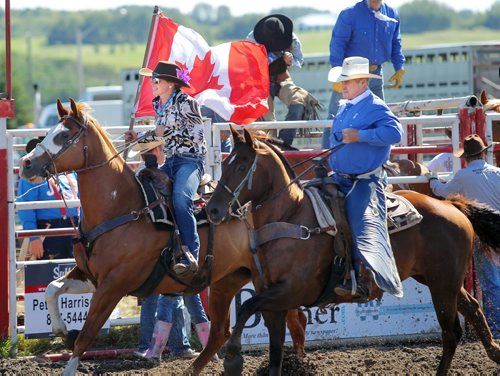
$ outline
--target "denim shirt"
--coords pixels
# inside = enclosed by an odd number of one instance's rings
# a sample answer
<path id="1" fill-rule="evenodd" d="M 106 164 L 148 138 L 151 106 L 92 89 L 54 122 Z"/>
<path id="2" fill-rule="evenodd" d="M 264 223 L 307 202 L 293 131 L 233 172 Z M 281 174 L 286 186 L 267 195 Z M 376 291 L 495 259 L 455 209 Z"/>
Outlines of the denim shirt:
<path id="1" fill-rule="evenodd" d="M 380 65 L 387 61 L 391 61 L 396 72 L 403 67 L 405 60 L 402 49 L 400 30 L 400 20 L 399 15 L 396 10 L 383 3 L 380 9 L 380 13 L 385 16 L 386 20 L 381 20 L 375 17 L 375 13 L 364 0 L 357 3 L 353 6 L 345 9 L 341 12 L 332 31 L 332 36 L 330 44 L 330 62 L 331 66 L 342 66 L 343 61 L 346 57 L 359 56 L 367 58 L 371 65 Z"/>
<path id="2" fill-rule="evenodd" d="M 389 158 L 391 145 L 400 143 L 403 132 L 402 127 L 398 119 L 381 99 L 373 94 L 369 89 L 351 101 L 344 101 L 339 110 L 334 120 L 330 137 L 330 142 L 332 147 L 339 145 L 342 141 L 342 130 L 346 128 L 354 128 L 358 130 L 358 142 L 347 144 L 330 155 L 329 162 L 332 169 L 337 172 L 347 174 L 361 174 L 372 171 L 385 163 Z"/>

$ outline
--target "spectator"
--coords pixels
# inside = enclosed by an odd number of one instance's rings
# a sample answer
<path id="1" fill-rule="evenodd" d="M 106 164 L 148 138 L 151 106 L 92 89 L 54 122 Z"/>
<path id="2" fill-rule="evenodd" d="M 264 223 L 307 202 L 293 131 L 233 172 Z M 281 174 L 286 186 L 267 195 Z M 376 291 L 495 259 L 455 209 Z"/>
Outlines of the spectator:
<path id="1" fill-rule="evenodd" d="M 211 119 L 212 123 L 224 123 L 228 121 L 224 119 L 213 110 L 205 106 L 201 106 L 201 112 L 202 116 L 206 117 Z M 229 153 L 231 151 L 232 145 L 231 146 L 230 132 L 226 130 L 221 130 L 220 132 L 221 148 L 221 152 L 225 152 Z"/>
<path id="2" fill-rule="evenodd" d="M 404 66 L 405 58 L 402 52 L 399 15 L 396 10 L 379 0 L 363 0 L 341 11 L 334 26 L 330 43 L 330 65 L 334 67 L 341 66 L 345 58 L 353 56 L 360 56 L 369 59 L 370 73 L 382 76 L 382 80 L 376 79 L 369 79 L 369 89 L 381 99 L 384 100 L 382 64 L 388 61 L 392 62 L 395 72 L 388 81 L 394 83 L 390 88 L 398 88 L 401 84 L 404 73 Z M 338 102 L 341 98 L 340 86 L 334 83 L 329 106 L 329 119 L 337 113 L 338 107 Z M 329 129 L 325 128 L 322 140 L 322 148 L 329 148 Z"/>
<path id="3" fill-rule="evenodd" d="M 464 158 L 467 166 L 458 171 L 451 180 L 445 183 L 438 180 L 435 174 L 429 174 L 430 186 L 434 194 L 441 197 L 445 197 L 457 193 L 485 204 L 496 210 L 500 210 L 500 168 L 488 164 L 485 160 L 485 152 L 491 145 L 486 146 L 478 134 L 473 134 L 466 137 L 464 141 L 464 147 L 454 152 L 455 157 Z M 483 306 L 486 319 L 495 339 L 500 339 L 500 258 L 494 254 L 491 259 L 486 253 L 477 251 L 480 244 L 476 244 L 473 256 L 475 268 L 483 295 Z"/>
<path id="4" fill-rule="evenodd" d="M 293 31 L 293 22 L 286 16 L 279 14 L 274 14 L 265 17 L 258 21 L 253 30 L 248 34 L 247 39 L 264 45 L 268 53 L 268 57 L 270 81 L 270 94 L 268 99 L 269 109 L 268 113 L 263 117 L 264 121 L 275 121 L 274 99 L 277 95 L 280 100 L 287 108 L 288 112 L 285 118 L 286 121 L 299 120 L 311 120 L 317 118 L 316 108 L 320 106 L 318 101 L 308 92 L 294 83 L 288 71 L 301 68 L 303 61 L 303 55 L 300 41 Z M 297 129 L 281 129 L 278 136 L 288 145 L 292 145 Z"/>
<path id="5" fill-rule="evenodd" d="M 43 201 L 60 200 L 71 200 L 78 199 L 78 187 L 76 173 L 65 173 L 55 177 L 51 177 L 44 181 L 41 177 L 34 181 L 29 181 L 24 179 L 20 179 L 18 185 L 17 198 L 17 202 Z M 72 208 L 60 207 L 62 208 L 19 210 L 18 213 L 24 230 L 29 230 L 55 228 L 77 227 L 79 219 L 79 208 Z M 73 249 L 72 236 L 58 236 L 54 237 L 30 237 L 27 253 L 23 258 L 28 259 L 60 259 L 73 258 Z M 26 148 L 26 152 L 31 152 L 43 139 L 43 137 L 28 141 Z"/>
<path id="6" fill-rule="evenodd" d="M 453 154 L 448 152 L 446 153 L 439 153 L 428 162 L 425 166 L 432 172 L 453 172 Z M 446 127 L 445 132 L 446 136 L 451 140 L 451 129 Z"/>
<path id="7" fill-rule="evenodd" d="M 357 301 L 366 301 L 370 296 L 370 289 L 372 279 L 383 290 L 397 297 L 403 297 L 403 291 L 387 231 L 385 193 L 387 186 L 387 176 L 383 165 L 389 158 L 391 145 L 401 141 L 403 130 L 397 118 L 380 98 L 372 93 L 368 86 L 368 80 L 372 78 L 381 79 L 381 77 L 369 72 L 369 60 L 362 57 L 349 57 L 344 60 L 342 67 L 331 68 L 328 77 L 329 81 L 341 84 L 344 98 L 332 126 L 331 147 L 345 144 L 329 157 L 330 166 L 334 172 L 333 176 L 339 187 L 340 191 L 346 195 L 345 204 L 346 215 L 352 232 L 352 252 L 353 266 L 358 280 L 350 279 L 335 287 L 335 292 L 342 296 L 352 294 Z M 362 265 L 366 268 L 366 273 L 363 273 Z"/>

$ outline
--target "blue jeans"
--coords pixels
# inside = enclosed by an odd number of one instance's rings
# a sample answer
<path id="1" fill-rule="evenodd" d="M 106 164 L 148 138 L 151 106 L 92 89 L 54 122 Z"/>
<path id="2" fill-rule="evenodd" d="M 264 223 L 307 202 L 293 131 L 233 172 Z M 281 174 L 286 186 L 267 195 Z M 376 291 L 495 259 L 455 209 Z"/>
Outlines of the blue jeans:
<path id="1" fill-rule="evenodd" d="M 195 324 L 199 324 L 204 322 L 208 322 L 208 318 L 204 310 L 201 300 L 200 295 L 196 294 L 191 296 L 184 296 L 184 302 L 191 317 L 191 321 Z"/>
<path id="2" fill-rule="evenodd" d="M 337 113 L 339 105 L 338 104 L 339 100 L 342 99 L 342 94 L 332 90 L 331 96 L 328 109 L 328 115 L 327 119 L 333 119 Z M 383 80 L 377 79 L 369 79 L 368 85 L 371 91 L 380 98 L 384 100 L 383 84 Z M 331 147 L 330 142 L 330 128 L 324 128 L 322 136 L 322 148 L 327 149 Z M 382 65 L 379 68 L 371 73 L 383 76 Z"/>
<path id="3" fill-rule="evenodd" d="M 157 309 L 160 313 L 161 320 L 170 318 L 169 322 L 173 323 L 168 342 L 169 347 L 172 354 L 184 352 L 191 348 L 187 335 L 184 323 L 183 308 L 184 304 L 181 296 L 167 297 L 157 294 L 153 294 L 144 300 L 141 306 L 140 323 L 140 337 L 138 350 L 142 352 L 146 351 L 150 344 L 156 318 Z M 170 315 L 166 312 L 170 310 Z"/>
<path id="4" fill-rule="evenodd" d="M 196 220 L 193 211 L 193 201 L 202 176 L 204 172 L 204 162 L 202 157 L 192 156 L 186 156 L 185 154 L 175 155 L 167 159 L 160 169 L 167 174 L 173 183 L 172 189 L 173 199 L 173 203 L 176 221 L 178 226 L 183 244 L 188 248 L 195 258 L 198 258 L 198 254 L 200 245 L 199 238 L 197 231 Z"/>
<path id="5" fill-rule="evenodd" d="M 334 174 L 334 178 L 339 185 L 341 191 L 346 195 L 345 202 L 345 208 L 347 219 L 351 228 L 353 240 L 352 253 L 355 270 L 361 261 L 374 272 L 375 281 L 381 289 L 398 297 L 403 296 L 403 291 L 392 250 L 386 224 L 385 188 L 387 187 L 387 176 L 384 169 L 380 169 L 367 177 L 354 180 Z"/>
<path id="6" fill-rule="evenodd" d="M 474 265 L 483 295 L 483 308 L 487 322 L 495 339 L 500 339 L 500 265 L 497 264 L 483 252 L 478 251 L 478 244 L 476 244 L 474 251 Z"/>

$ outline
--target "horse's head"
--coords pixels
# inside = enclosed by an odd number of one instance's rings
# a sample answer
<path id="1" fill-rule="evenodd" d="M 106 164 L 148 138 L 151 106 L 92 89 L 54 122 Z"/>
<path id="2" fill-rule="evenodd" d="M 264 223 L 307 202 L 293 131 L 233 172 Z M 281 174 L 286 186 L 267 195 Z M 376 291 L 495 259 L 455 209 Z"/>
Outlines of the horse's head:
<path id="1" fill-rule="evenodd" d="M 230 154 L 224 161 L 222 165 L 222 175 L 214 192 L 206 207 L 209 220 L 214 223 L 218 224 L 231 216 L 235 216 L 240 218 L 244 217 L 245 210 L 242 209 L 246 204 L 260 194 L 265 179 L 264 172 L 259 172 L 257 168 L 259 161 L 259 156 L 262 152 L 259 147 L 260 142 L 249 132 L 245 128 L 243 137 L 230 125 L 233 142 L 233 148 Z"/>
<path id="2" fill-rule="evenodd" d="M 57 106 L 59 118 L 59 123 L 49 130 L 45 138 L 28 154 L 21 159 L 20 164 L 20 176 L 29 180 L 33 180 L 38 177 L 46 177 L 52 174 L 79 169 L 83 167 L 88 162 L 87 157 L 90 153 L 86 144 L 80 140 L 86 137 L 90 122 L 95 120 L 86 113 L 88 106 L 82 103 L 76 103 L 71 97 L 70 102 L 70 109 L 66 108 L 58 98 L 57 102 Z"/>
<path id="3" fill-rule="evenodd" d="M 485 111 L 489 111 L 500 112 L 500 99 L 493 99 L 489 98 L 489 97 L 485 90 L 482 90 L 480 94 L 480 101 L 483 106 Z"/>

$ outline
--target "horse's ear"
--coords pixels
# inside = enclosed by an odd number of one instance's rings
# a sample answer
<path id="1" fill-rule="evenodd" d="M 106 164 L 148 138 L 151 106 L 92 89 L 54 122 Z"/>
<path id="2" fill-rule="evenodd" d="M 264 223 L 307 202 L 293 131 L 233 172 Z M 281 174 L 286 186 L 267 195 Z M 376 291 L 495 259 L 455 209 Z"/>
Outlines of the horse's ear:
<path id="1" fill-rule="evenodd" d="M 230 129 L 234 144 L 241 142 L 243 142 L 243 141 L 240 135 L 236 129 L 230 124 L 229 125 Z"/>
<path id="2" fill-rule="evenodd" d="M 60 120 L 63 117 L 68 115 L 69 111 L 62 103 L 59 98 L 56 100 L 58 115 Z"/>
<path id="3" fill-rule="evenodd" d="M 254 139 L 251 133 L 246 129 L 244 129 L 244 138 L 246 142 L 246 144 L 254 148 Z"/>
<path id="4" fill-rule="evenodd" d="M 70 100 L 70 106 L 74 117 L 79 117 L 79 113 L 75 100 L 73 98 L 69 98 Z"/>
<path id="5" fill-rule="evenodd" d="M 482 90 L 480 94 L 480 101 L 483 106 L 487 103 L 489 98 L 488 97 L 488 96 L 485 90 Z"/>

